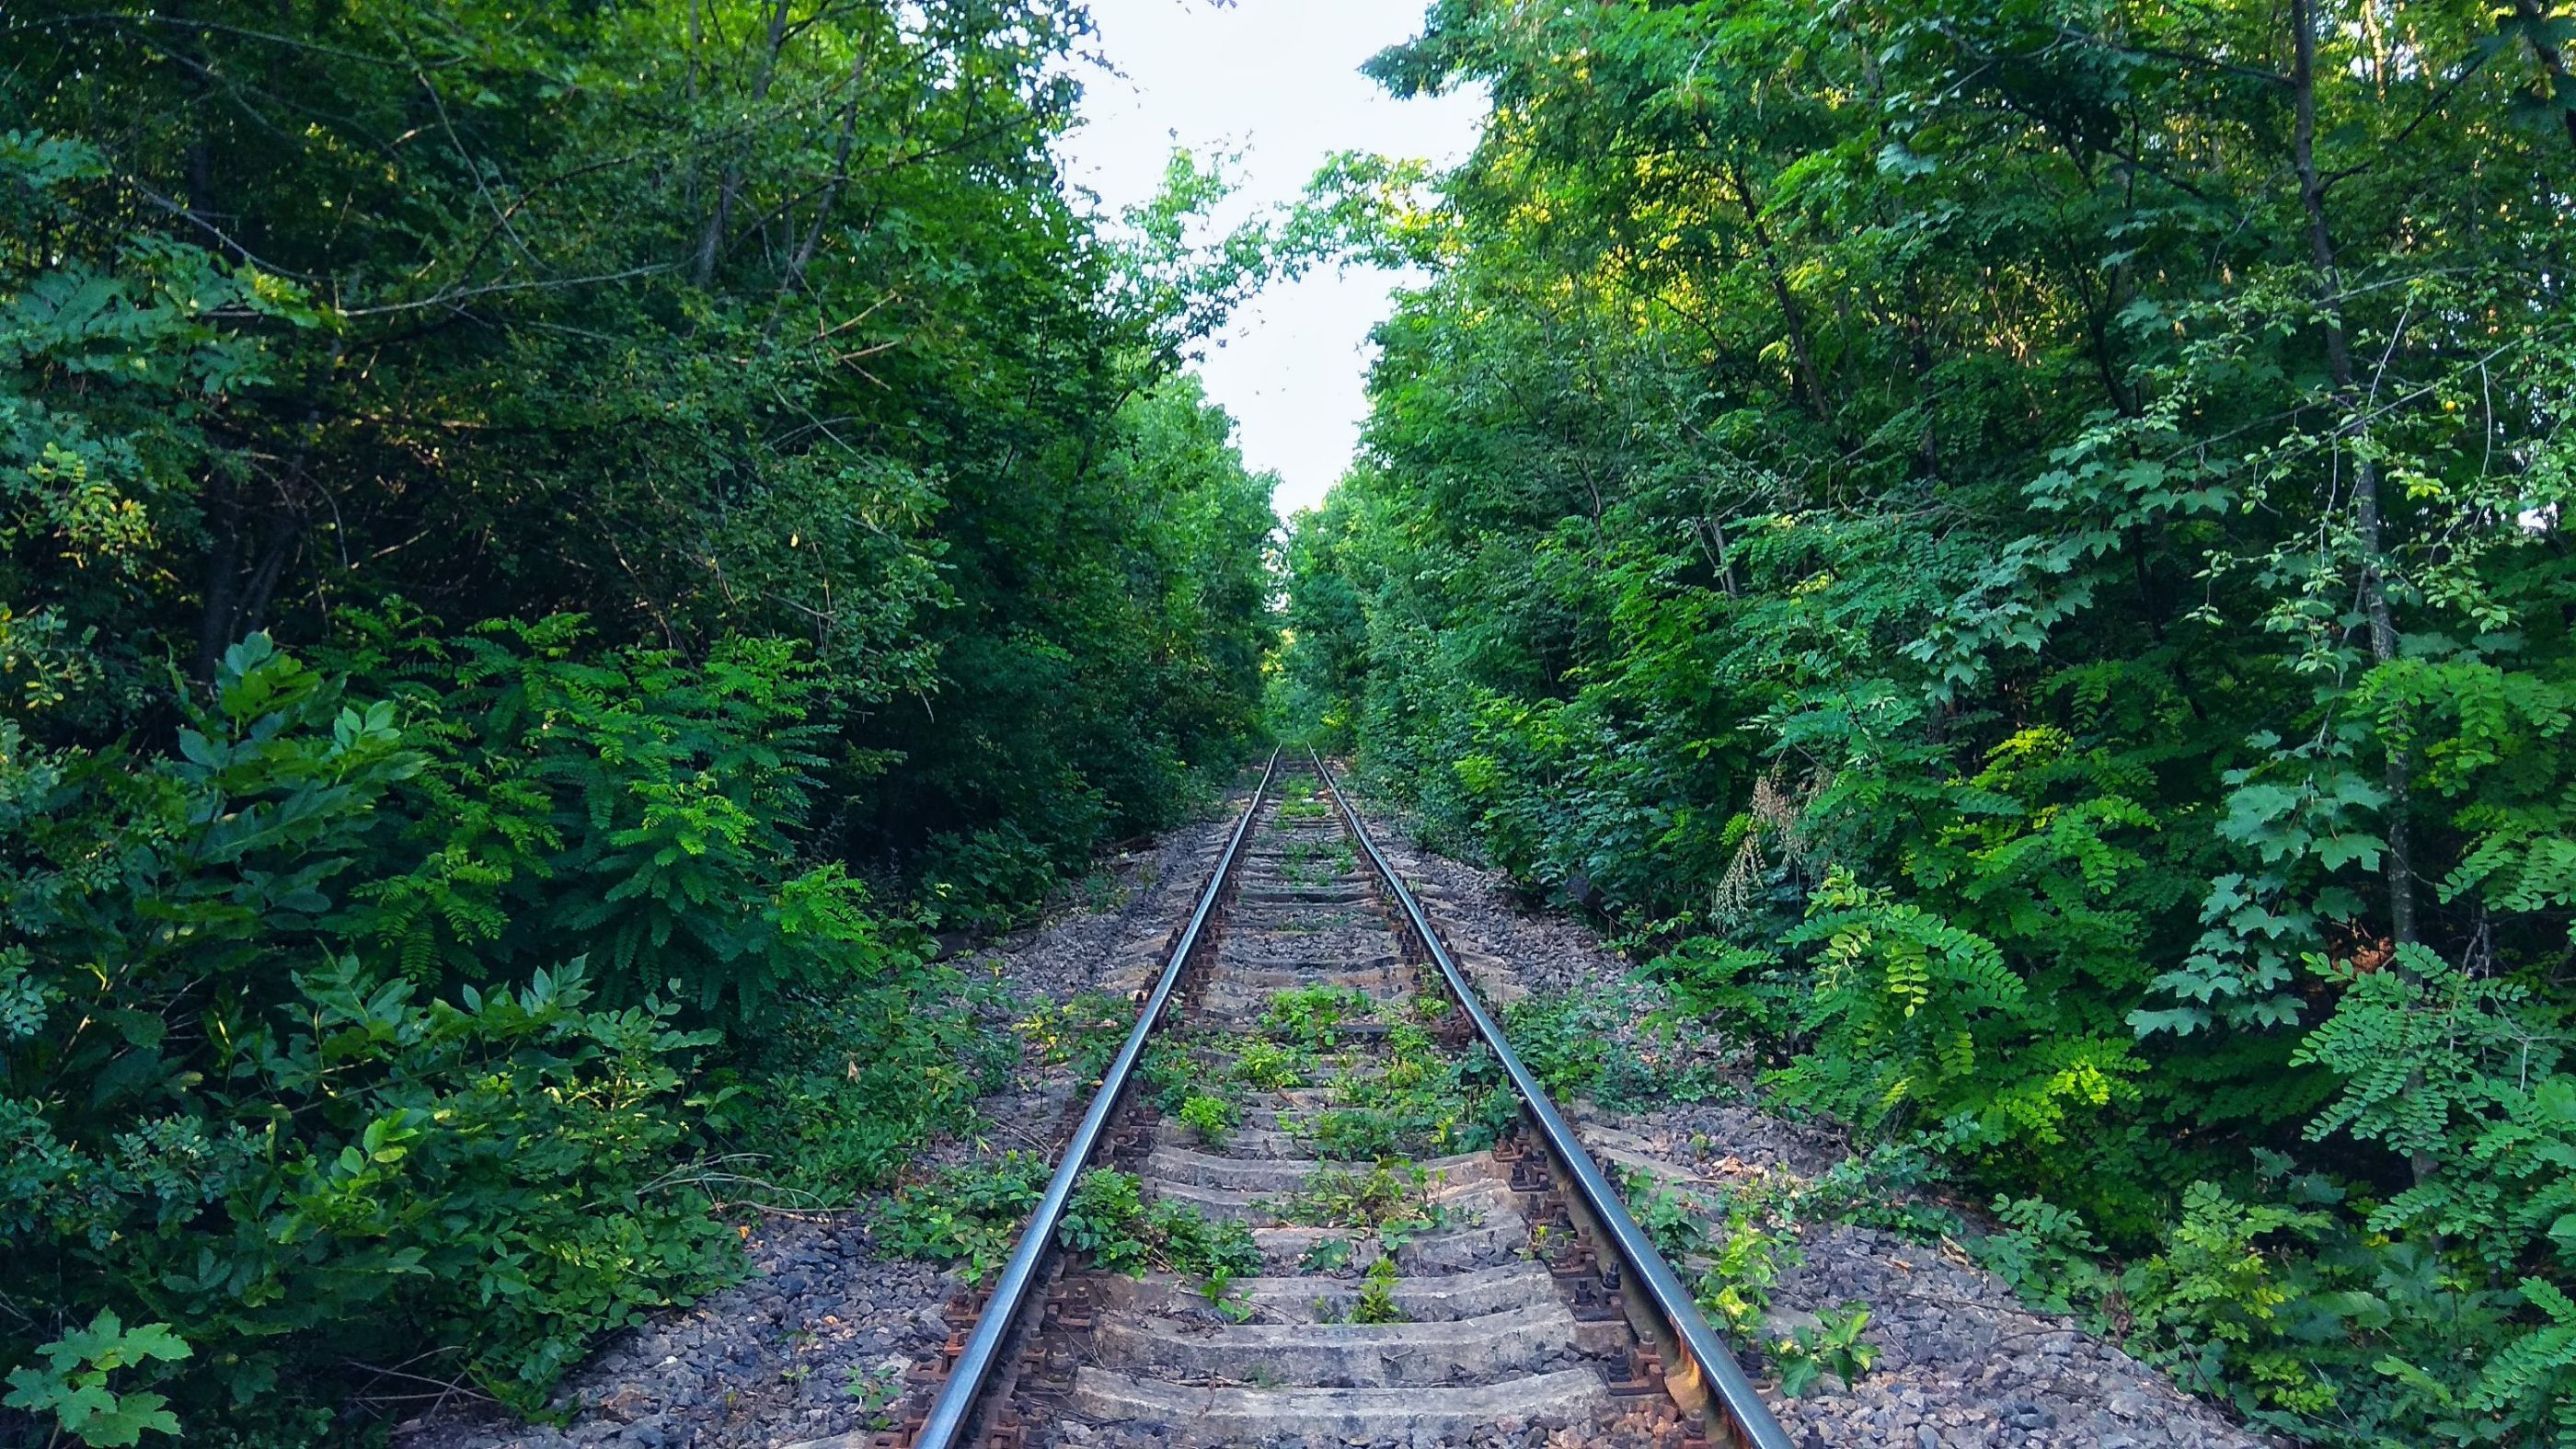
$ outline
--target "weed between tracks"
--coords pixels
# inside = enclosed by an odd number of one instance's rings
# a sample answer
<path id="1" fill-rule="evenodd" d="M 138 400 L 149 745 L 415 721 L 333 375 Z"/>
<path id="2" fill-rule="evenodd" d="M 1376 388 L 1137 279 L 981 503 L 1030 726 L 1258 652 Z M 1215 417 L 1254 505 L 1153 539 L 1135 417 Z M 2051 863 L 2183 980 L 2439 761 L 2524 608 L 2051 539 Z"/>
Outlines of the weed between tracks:
<path id="1" fill-rule="evenodd" d="M 1272 994 L 1259 1021 L 1260 1030 L 1274 1040 L 1315 1051 L 1327 1051 L 1338 1045 L 1348 1025 L 1375 1019 L 1375 1002 L 1365 993 L 1353 987 L 1321 984 L 1283 989 Z"/>
<path id="2" fill-rule="evenodd" d="M 1192 1131 L 1202 1144 L 1221 1149 L 1233 1128 L 1240 1123 L 1241 1107 L 1223 1097 L 1203 1094 L 1186 1096 L 1175 1115 L 1177 1120 Z"/>
<path id="3" fill-rule="evenodd" d="M 1244 1045 L 1237 1056 L 1231 1074 L 1233 1081 L 1251 1089 L 1275 1091 L 1292 1089 L 1304 1085 L 1307 1074 L 1318 1065 L 1315 1055 L 1300 1048 L 1262 1040 L 1255 1040 Z"/>
<path id="4" fill-rule="evenodd" d="M 977 1283 L 1006 1260 L 1053 1170 L 1035 1154 L 1013 1152 L 996 1161 L 944 1169 L 928 1181 L 900 1189 L 871 1218 L 871 1237 L 881 1249 L 900 1257 L 962 1265 L 966 1280 Z M 1096 1167 L 1080 1177 L 1059 1227 L 1057 1242 L 1067 1250 L 1086 1253 L 1104 1270 L 1135 1273 L 1161 1268 L 1205 1278 L 1221 1271 L 1237 1277 L 1258 1272 L 1262 1259 L 1247 1224 L 1213 1220 L 1186 1204 L 1145 1199 L 1139 1177 Z"/>
<path id="5" fill-rule="evenodd" d="M 1389 1022 L 1373 1067 L 1349 1058 L 1323 1084 L 1327 1100 L 1320 1110 L 1282 1125 L 1313 1146 L 1320 1156 L 1345 1162 L 1476 1151 L 1489 1146 L 1511 1127 L 1516 1109 L 1492 1056 L 1480 1046 L 1453 1053 L 1440 1048 L 1422 1018 L 1435 1017 L 1448 1006 L 1437 997 L 1415 996 L 1407 1009 L 1418 1019 Z"/>
<path id="6" fill-rule="evenodd" d="M 1386 1324 L 1409 1321 L 1410 1317 L 1394 1296 L 1399 1274 L 1392 1256 L 1382 1256 L 1371 1263 L 1362 1276 L 1359 1290 L 1355 1298 L 1346 1301 L 1320 1294 L 1313 1301 L 1318 1323 Z"/>
<path id="7" fill-rule="evenodd" d="M 1140 1177 L 1110 1169 L 1092 1169 L 1082 1176 L 1070 1201 L 1057 1238 L 1062 1247 L 1087 1254 L 1103 1269 L 1140 1275 L 1150 1269 L 1164 1269 L 1205 1279 L 1221 1272 L 1232 1278 L 1258 1273 L 1263 1259 L 1247 1223 L 1212 1219 L 1186 1204 L 1145 1198 Z"/>
<path id="8" fill-rule="evenodd" d="M 1315 783 L 1309 779 L 1300 778 L 1287 781 L 1281 788 L 1281 803 L 1276 814 L 1283 823 L 1326 819 L 1333 813 L 1330 804 L 1318 795 Z"/>
<path id="9" fill-rule="evenodd" d="M 1336 841 L 1299 839 L 1291 842 L 1283 852 L 1279 873 L 1285 883 L 1303 887 L 1326 886 L 1346 878 L 1358 868 L 1357 852 L 1347 839 Z"/>
<path id="10" fill-rule="evenodd" d="M 1434 1174 L 1415 1164 L 1383 1160 L 1367 1171 L 1325 1169 L 1312 1173 L 1301 1188 L 1281 1199 L 1263 1201 L 1260 1205 L 1286 1223 L 1351 1229 L 1360 1237 L 1376 1236 L 1389 1249 L 1450 1224 L 1455 1211 L 1431 1199 L 1431 1194 L 1446 1181 L 1445 1174 Z"/>

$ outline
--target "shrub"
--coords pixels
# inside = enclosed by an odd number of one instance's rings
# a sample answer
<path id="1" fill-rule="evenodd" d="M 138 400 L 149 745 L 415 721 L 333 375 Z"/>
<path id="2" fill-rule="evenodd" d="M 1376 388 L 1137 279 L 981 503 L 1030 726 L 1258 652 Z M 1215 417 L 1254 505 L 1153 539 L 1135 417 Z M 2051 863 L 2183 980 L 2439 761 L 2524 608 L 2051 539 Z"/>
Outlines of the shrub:
<path id="1" fill-rule="evenodd" d="M 533 1408 L 592 1337 L 723 1281 L 734 1269 L 733 1236 L 710 1214 L 716 1134 L 769 1115 L 851 1110 L 867 1125 L 854 1159 L 873 1174 L 972 1089 L 967 1034 L 905 927 L 881 920 L 838 869 L 796 870 L 789 828 L 808 805 L 798 767 L 805 674 L 787 648 L 746 641 L 694 666 L 635 650 L 575 661 L 576 623 L 499 626 L 452 641 L 391 615 L 365 622 L 336 661 L 382 687 L 371 699 L 253 637 L 226 653 L 208 702 L 184 704 L 176 757 L 37 750 L 0 724 L 0 898 L 12 935 L 0 956 L 0 1290 L 24 1326 L 0 1330 L 0 1362 L 22 1364 L 75 1313 L 167 1322 L 197 1353 L 148 1367 L 191 1437 L 290 1418 L 352 1365 L 418 1360 L 407 1371 L 462 1375 L 515 1407 Z M 803 1075 L 705 1074 L 731 1026 L 789 1022 L 771 1061 L 807 1058 Z"/>
<path id="2" fill-rule="evenodd" d="M 926 1181 L 900 1187 L 871 1219 L 872 1238 L 880 1247 L 898 1256 L 939 1262 L 963 1262 L 966 1280 L 977 1283 L 1007 1260 L 1026 1221 L 1044 1193 L 1053 1169 L 1037 1154 L 1014 1151 L 993 1162 L 954 1166 L 941 1170 Z"/>

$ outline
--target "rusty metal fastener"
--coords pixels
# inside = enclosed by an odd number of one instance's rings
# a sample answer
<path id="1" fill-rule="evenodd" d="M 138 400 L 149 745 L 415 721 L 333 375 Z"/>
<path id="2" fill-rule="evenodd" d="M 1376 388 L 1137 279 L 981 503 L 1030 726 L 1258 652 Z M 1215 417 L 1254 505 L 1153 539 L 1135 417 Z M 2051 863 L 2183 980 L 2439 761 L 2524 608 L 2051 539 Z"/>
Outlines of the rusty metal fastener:
<path id="1" fill-rule="evenodd" d="M 1603 1275 L 1579 1279 L 1574 1283 L 1575 1296 L 1574 1313 L 1579 1322 L 1616 1322 L 1625 1316 L 1625 1299 L 1616 1288 L 1605 1286 L 1606 1271 Z"/>
<path id="2" fill-rule="evenodd" d="M 1626 1377 L 1606 1385 L 1607 1389 L 1613 1396 L 1632 1397 L 1662 1394 L 1665 1390 L 1662 1366 L 1659 1356 L 1651 1349 L 1640 1346 L 1629 1350 Z"/>
<path id="3" fill-rule="evenodd" d="M 1046 1303 L 1046 1325 L 1051 1328 L 1071 1331 L 1090 1330 L 1096 1324 L 1096 1307 L 1088 1283 L 1067 1288 L 1061 1287 Z"/>

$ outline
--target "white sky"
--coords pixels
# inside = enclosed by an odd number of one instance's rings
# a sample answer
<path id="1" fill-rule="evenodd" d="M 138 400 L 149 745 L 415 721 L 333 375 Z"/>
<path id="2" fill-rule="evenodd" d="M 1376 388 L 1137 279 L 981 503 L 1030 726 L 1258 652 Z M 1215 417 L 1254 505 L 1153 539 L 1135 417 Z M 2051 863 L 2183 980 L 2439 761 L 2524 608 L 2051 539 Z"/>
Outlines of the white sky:
<path id="1" fill-rule="evenodd" d="M 1107 216 L 1153 196 L 1174 143 L 1201 155 L 1234 150 L 1237 210 L 1293 199 L 1329 152 L 1359 149 L 1453 166 L 1471 151 L 1485 106 L 1479 93 L 1398 102 L 1356 71 L 1369 56 L 1416 33 L 1423 11 L 1419 0 L 1243 0 L 1222 10 L 1203 0 L 1091 0 L 1099 48 L 1122 75 L 1086 69 L 1085 123 L 1062 143 L 1070 181 L 1098 193 Z M 1272 288 L 1240 311 L 1197 366 L 1211 398 L 1234 416 L 1247 466 L 1281 475 L 1274 505 L 1283 516 L 1318 502 L 1351 459 L 1363 414 L 1368 331 L 1388 314 L 1399 275 L 1356 267 L 1343 275 L 1326 270 Z"/>

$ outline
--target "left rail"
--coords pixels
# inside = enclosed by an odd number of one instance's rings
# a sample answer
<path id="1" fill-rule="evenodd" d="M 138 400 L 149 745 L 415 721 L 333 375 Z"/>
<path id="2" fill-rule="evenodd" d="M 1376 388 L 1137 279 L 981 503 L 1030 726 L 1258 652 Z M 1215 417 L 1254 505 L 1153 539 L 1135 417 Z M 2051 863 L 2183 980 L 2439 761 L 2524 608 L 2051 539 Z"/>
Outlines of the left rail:
<path id="1" fill-rule="evenodd" d="M 984 1388 L 999 1361 L 1004 1342 L 1025 1306 L 1077 1181 L 1094 1152 L 1141 1059 L 1147 1040 L 1174 996 L 1180 978 L 1206 936 L 1279 767 L 1281 753 L 1275 750 L 1244 812 L 1235 825 L 1188 922 L 1173 945 L 1154 988 L 1063 1153 L 1046 1190 L 924 1420 L 911 1439 L 912 1449 L 953 1449 L 963 1441 Z"/>

